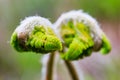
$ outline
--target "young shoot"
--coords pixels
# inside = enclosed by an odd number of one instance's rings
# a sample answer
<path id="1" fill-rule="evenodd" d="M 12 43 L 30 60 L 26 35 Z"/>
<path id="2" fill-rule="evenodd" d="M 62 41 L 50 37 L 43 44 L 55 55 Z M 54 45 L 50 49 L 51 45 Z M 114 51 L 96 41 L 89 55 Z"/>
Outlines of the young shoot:
<path id="1" fill-rule="evenodd" d="M 102 54 L 107 54 L 111 50 L 111 46 L 109 41 L 101 29 L 99 25 L 95 19 L 86 13 L 85 13 L 81 10 L 77 10 L 79 11 L 72 11 L 62 14 L 59 18 L 55 23 L 54 25 L 56 30 L 59 30 L 56 32 L 63 43 L 66 47 L 65 51 L 61 53 L 62 58 L 66 60 L 77 60 L 83 58 L 85 56 L 90 56 L 93 51 L 99 51 L 99 49 Z"/>
<path id="2" fill-rule="evenodd" d="M 42 17 L 36 16 L 32 16 L 34 17 L 28 17 L 20 23 L 20 25 L 16 28 L 11 37 L 11 41 L 10 42 L 13 47 L 18 51 L 21 52 L 32 51 L 38 53 L 46 53 L 58 50 L 61 50 L 62 49 L 62 45 L 60 40 L 57 37 L 54 32 L 52 28 L 52 25 L 50 21 L 49 20 Z"/>

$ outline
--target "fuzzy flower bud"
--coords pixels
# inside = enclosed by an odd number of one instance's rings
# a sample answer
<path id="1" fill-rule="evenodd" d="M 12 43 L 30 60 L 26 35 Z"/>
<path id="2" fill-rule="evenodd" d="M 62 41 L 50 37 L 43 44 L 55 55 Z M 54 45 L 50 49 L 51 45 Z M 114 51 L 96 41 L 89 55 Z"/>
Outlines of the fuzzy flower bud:
<path id="1" fill-rule="evenodd" d="M 82 57 L 87 56 L 91 55 L 92 51 L 99 51 L 100 49 L 101 53 L 107 54 L 105 53 L 107 53 L 111 50 L 111 46 L 109 41 L 104 34 L 96 20 L 92 17 L 86 13 L 85 13 L 81 10 L 77 10 L 79 11 L 72 11 L 62 14 L 59 19 L 58 19 L 54 25 L 56 30 L 59 30 L 55 33 L 57 33 L 59 37 L 65 45 L 67 48 L 66 52 L 61 54 L 63 59 L 68 60 L 75 60 L 80 58 L 84 58 Z"/>
<path id="2" fill-rule="evenodd" d="M 52 28 L 52 25 L 50 21 L 49 20 L 42 17 L 36 16 L 32 16 L 34 17 L 28 17 L 20 23 L 20 24 L 15 30 L 11 37 L 11 41 L 10 41 L 12 46 L 18 51 L 22 52 L 27 51 L 31 51 L 39 53 L 46 53 L 57 50 L 61 50 L 62 48 L 60 40 L 57 38 Z"/>

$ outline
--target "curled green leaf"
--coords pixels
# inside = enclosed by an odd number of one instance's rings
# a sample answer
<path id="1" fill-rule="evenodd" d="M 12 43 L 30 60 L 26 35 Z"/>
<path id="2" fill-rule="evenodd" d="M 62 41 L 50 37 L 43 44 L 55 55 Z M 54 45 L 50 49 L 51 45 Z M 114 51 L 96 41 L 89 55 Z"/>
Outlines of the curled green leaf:
<path id="1" fill-rule="evenodd" d="M 72 27 L 67 26 L 71 23 L 67 23 L 69 24 L 65 26 L 61 29 L 62 36 L 64 37 L 62 37 L 65 42 L 65 43 L 68 48 L 68 50 L 64 53 L 61 54 L 62 58 L 66 60 L 77 60 L 82 58 L 86 56 L 90 56 L 92 52 L 92 47 L 94 46 L 94 42 L 90 34 L 90 32 L 88 28 L 87 27 L 86 28 L 84 24 L 80 23 L 75 23 L 77 24 L 73 26 L 73 25 L 71 22 Z"/>
<path id="2" fill-rule="evenodd" d="M 58 39 L 52 28 L 52 24 L 46 19 L 41 17 L 36 16 L 34 17 L 30 17 L 21 22 L 20 26 L 18 26 L 14 32 L 11 37 L 11 41 L 10 42 L 13 47 L 18 51 L 21 52 L 32 51 L 38 53 L 46 53 L 58 50 L 62 50 L 62 44 L 59 38 Z"/>
<path id="3" fill-rule="evenodd" d="M 104 54 L 108 53 L 111 49 L 111 46 L 109 41 L 105 36 L 99 25 L 95 19 L 86 13 L 85 13 L 81 10 L 77 10 L 79 11 L 72 11 L 62 14 L 59 19 L 58 19 L 54 25 L 55 25 L 56 30 L 58 30 L 59 37 L 63 42 L 64 45 L 65 43 L 65 48 L 64 52 L 61 53 L 62 58 L 66 60 L 77 60 L 82 58 L 86 56 L 90 56 L 92 52 L 97 51 L 101 50 L 99 51 Z"/>
<path id="4" fill-rule="evenodd" d="M 104 34 L 103 33 L 102 40 L 102 47 L 100 51 L 102 54 L 106 54 L 110 52 L 111 50 L 111 46 L 110 42 Z"/>

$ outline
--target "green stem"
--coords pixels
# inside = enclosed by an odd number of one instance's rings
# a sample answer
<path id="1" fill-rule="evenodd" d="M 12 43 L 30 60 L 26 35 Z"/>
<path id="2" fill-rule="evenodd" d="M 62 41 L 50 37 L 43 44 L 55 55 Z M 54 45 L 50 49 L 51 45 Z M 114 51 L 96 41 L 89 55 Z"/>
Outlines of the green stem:
<path id="1" fill-rule="evenodd" d="M 53 70 L 54 60 L 55 52 L 52 52 L 50 55 L 47 65 L 47 69 L 46 78 L 45 80 L 52 80 L 53 78 Z"/>
<path id="2" fill-rule="evenodd" d="M 71 76 L 72 78 L 72 80 L 80 80 L 74 67 L 72 63 L 69 61 L 64 60 L 65 63 Z"/>

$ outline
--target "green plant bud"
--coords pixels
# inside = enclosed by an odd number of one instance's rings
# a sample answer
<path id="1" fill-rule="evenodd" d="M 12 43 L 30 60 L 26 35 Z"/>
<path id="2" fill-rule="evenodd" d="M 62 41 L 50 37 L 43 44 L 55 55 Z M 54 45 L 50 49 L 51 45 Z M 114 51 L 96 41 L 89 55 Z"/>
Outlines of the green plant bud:
<path id="1" fill-rule="evenodd" d="M 68 47 L 69 45 L 72 41 L 75 36 L 75 30 L 74 30 L 71 28 L 67 27 L 63 27 L 61 31 L 61 35 L 64 41 L 66 46 Z"/>
<path id="2" fill-rule="evenodd" d="M 21 42 L 23 40 L 20 41 L 17 36 L 17 34 L 18 33 L 14 32 L 11 37 L 11 39 L 10 43 L 17 51 L 22 52 L 23 52 L 23 49 L 25 50 L 25 48 L 23 48 L 25 46 L 22 46 Z M 24 43 L 24 39 L 23 42 L 22 43 Z"/>
<path id="3" fill-rule="evenodd" d="M 92 52 L 92 48 L 91 48 L 94 45 L 94 42 L 90 42 L 88 40 L 85 41 L 83 38 L 83 37 L 78 37 L 77 35 L 73 40 L 68 49 L 68 51 L 66 53 L 62 54 L 62 58 L 66 60 L 78 60 L 78 59 L 82 59 L 84 56 L 90 56 Z M 89 38 L 86 38 L 89 39 Z M 87 41 L 87 42 L 86 42 Z"/>
<path id="4" fill-rule="evenodd" d="M 62 45 L 61 41 L 57 37 L 54 32 L 52 28 L 52 24 L 46 19 L 41 17 L 35 16 L 33 17 L 29 17 L 25 19 L 25 20 L 21 22 L 20 26 L 18 26 L 14 32 L 11 37 L 11 41 L 10 42 L 13 47 L 18 51 L 21 52 L 32 51 L 38 53 L 46 53 L 58 50 L 62 50 Z"/>
<path id="5" fill-rule="evenodd" d="M 81 46 L 78 39 L 74 39 L 72 43 L 71 43 L 69 48 L 67 52 L 63 54 L 62 53 L 62 58 L 66 60 L 76 60 L 77 57 L 82 54 L 82 49 L 84 46 L 81 47 Z"/>
<path id="6" fill-rule="evenodd" d="M 109 52 L 111 50 L 111 46 L 107 38 L 104 36 L 102 35 L 104 34 L 96 20 L 92 17 L 86 13 L 85 13 L 81 10 L 77 10 L 79 11 L 72 11 L 62 14 L 58 20 L 57 20 L 55 24 L 54 23 L 55 29 L 59 32 L 55 32 L 58 33 L 59 38 L 62 40 L 65 45 L 67 49 L 65 49 L 64 53 L 61 54 L 62 58 L 66 60 L 76 60 L 81 59 L 86 56 L 90 56 L 93 51 L 99 51 L 105 54 Z"/>
<path id="7" fill-rule="evenodd" d="M 100 51 L 102 54 L 106 54 L 110 52 L 111 50 L 111 46 L 110 42 L 104 34 L 103 33 L 102 40 L 102 46 L 100 47 L 102 47 Z"/>
<path id="8" fill-rule="evenodd" d="M 62 28 L 61 32 L 64 37 L 62 37 L 65 42 L 67 47 L 68 47 L 68 51 L 67 49 L 66 53 L 62 54 L 62 58 L 66 60 L 76 60 L 81 59 L 85 56 L 90 56 L 92 52 L 92 48 L 90 48 L 94 46 L 94 42 L 90 34 L 90 31 L 88 27 L 87 28 L 84 24 L 77 22 L 79 23 L 75 23 L 77 24 L 73 26 L 72 22 L 69 22 L 68 25 L 64 26 L 64 28 Z M 72 25 L 72 27 L 67 26 L 69 25 Z"/>

